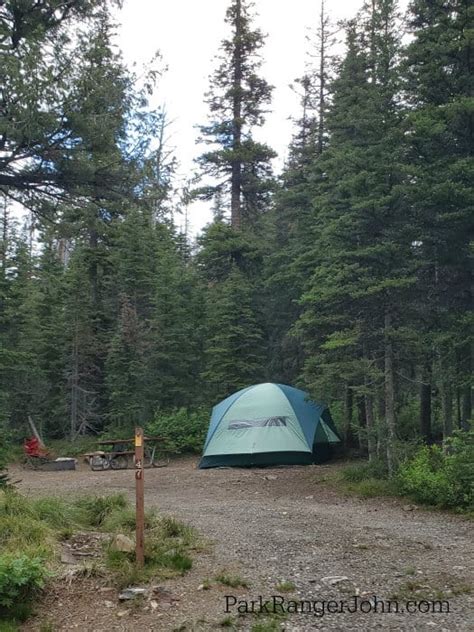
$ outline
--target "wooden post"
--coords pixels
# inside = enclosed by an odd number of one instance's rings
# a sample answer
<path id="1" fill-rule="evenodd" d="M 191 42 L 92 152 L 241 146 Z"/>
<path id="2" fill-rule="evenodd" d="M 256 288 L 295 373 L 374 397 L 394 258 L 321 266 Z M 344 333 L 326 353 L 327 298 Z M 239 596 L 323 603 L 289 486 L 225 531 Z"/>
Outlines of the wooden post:
<path id="1" fill-rule="evenodd" d="M 135 430 L 135 468 L 136 490 L 136 562 L 139 567 L 143 567 L 144 563 L 144 437 L 142 428 L 137 427 Z"/>

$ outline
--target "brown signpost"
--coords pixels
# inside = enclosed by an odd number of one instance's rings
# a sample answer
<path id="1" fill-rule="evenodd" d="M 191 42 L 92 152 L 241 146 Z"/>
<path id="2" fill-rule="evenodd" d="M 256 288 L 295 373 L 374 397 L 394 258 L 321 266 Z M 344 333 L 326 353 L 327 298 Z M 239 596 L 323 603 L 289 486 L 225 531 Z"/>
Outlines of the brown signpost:
<path id="1" fill-rule="evenodd" d="M 136 491 L 136 564 L 141 567 L 144 565 L 144 437 L 142 428 L 138 427 L 135 430 L 135 469 Z"/>

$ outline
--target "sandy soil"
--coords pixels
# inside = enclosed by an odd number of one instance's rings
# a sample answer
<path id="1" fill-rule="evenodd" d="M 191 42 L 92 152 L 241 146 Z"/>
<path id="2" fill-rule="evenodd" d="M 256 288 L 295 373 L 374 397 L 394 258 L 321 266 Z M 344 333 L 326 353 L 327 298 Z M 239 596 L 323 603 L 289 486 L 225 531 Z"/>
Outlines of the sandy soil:
<path id="1" fill-rule="evenodd" d="M 116 630 L 220 630 L 229 616 L 238 629 L 249 630 L 262 618 L 252 614 L 240 617 L 235 609 L 226 614 L 226 594 L 241 600 L 266 600 L 275 595 L 294 600 L 316 601 L 319 614 L 324 599 L 328 610 L 323 616 L 291 613 L 278 624 L 287 631 L 325 630 L 462 631 L 474 630 L 474 544 L 472 522 L 451 514 L 424 510 L 395 499 L 362 499 L 346 497 L 324 481 L 336 465 L 247 470 L 229 469 L 199 471 L 193 458 L 172 462 L 167 468 L 146 471 L 146 503 L 175 516 L 197 528 L 211 543 L 203 552 L 196 554 L 192 570 L 184 577 L 160 583 L 173 598 L 155 601 L 155 609 L 119 604 L 116 592 L 102 580 L 93 578 L 71 581 L 59 580 L 43 599 L 36 617 L 24 630 L 68 630 L 83 628 L 93 632 Z M 27 494 L 38 495 L 125 492 L 133 499 L 134 479 L 132 470 L 95 473 L 82 466 L 78 471 L 60 473 L 12 471 L 13 478 L 21 478 L 20 488 Z M 231 588 L 217 584 L 214 579 L 221 571 L 237 575 L 248 582 L 248 588 Z M 382 601 L 398 595 L 400 613 L 383 611 Z M 426 599 L 449 601 L 449 613 L 431 612 L 432 606 Z M 419 608 L 430 612 L 405 613 L 406 601 L 420 600 Z M 353 595 L 358 595 L 360 607 L 371 613 L 353 612 Z M 292 583 L 291 591 L 285 594 L 279 585 L 284 581 Z M 199 589 L 206 580 L 211 584 L 208 590 Z M 339 612 L 341 599 L 345 601 L 344 612 Z"/>

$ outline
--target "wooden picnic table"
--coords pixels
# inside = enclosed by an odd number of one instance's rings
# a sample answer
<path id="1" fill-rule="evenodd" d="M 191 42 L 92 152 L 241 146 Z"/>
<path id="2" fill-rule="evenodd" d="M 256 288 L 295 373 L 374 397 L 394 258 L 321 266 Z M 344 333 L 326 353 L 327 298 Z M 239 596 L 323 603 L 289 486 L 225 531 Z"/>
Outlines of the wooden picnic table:
<path id="1" fill-rule="evenodd" d="M 136 451 L 123 448 L 129 445 L 134 445 L 135 438 L 129 439 L 120 439 L 104 440 L 98 441 L 98 445 L 111 448 L 111 450 L 104 451 L 100 450 L 94 453 L 89 453 L 85 455 L 89 460 L 89 466 L 94 471 L 102 471 L 110 469 L 126 469 L 134 464 L 132 458 Z M 157 452 L 157 444 L 152 447 L 145 446 L 145 467 L 161 467 L 166 466 L 169 462 L 169 450 L 161 449 Z M 145 443 L 157 443 L 166 441 L 165 437 L 150 437 L 144 436 Z"/>

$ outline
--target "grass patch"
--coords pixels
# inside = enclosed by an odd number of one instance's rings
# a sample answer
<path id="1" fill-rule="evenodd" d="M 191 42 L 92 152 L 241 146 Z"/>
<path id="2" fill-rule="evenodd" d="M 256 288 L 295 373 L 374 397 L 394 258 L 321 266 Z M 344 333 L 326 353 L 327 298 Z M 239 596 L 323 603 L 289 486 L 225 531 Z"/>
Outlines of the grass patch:
<path id="1" fill-rule="evenodd" d="M 0 619 L 0 632 L 18 632 L 19 628 L 17 623 L 15 621 L 11 621 L 3 620 Z"/>
<path id="2" fill-rule="evenodd" d="M 291 581 L 284 580 L 276 585 L 276 589 L 280 592 L 290 592 L 294 591 L 296 587 L 294 583 Z"/>
<path id="3" fill-rule="evenodd" d="M 405 600 L 414 599 L 424 599 L 447 600 L 454 596 L 459 596 L 468 594 L 472 594 L 473 590 L 472 586 L 466 583 L 449 583 L 442 589 L 433 587 L 414 579 L 403 582 L 391 597 L 393 599 Z"/>
<path id="4" fill-rule="evenodd" d="M 408 580 L 400 585 L 396 591 L 392 594 L 391 599 L 398 600 L 409 600 L 414 598 L 421 599 L 444 598 L 444 596 L 441 592 L 434 589 L 427 585 L 415 580 Z"/>
<path id="5" fill-rule="evenodd" d="M 270 600 L 263 602 L 262 611 L 255 613 L 256 622 L 252 626 L 250 630 L 260 632 L 271 632 L 274 630 L 281 630 L 281 623 L 288 617 L 288 613 L 284 609 L 282 605 L 276 603 L 272 600 Z"/>
<path id="6" fill-rule="evenodd" d="M 366 462 L 349 465 L 340 471 L 334 480 L 334 484 L 346 492 L 358 495 L 365 498 L 396 495 L 396 490 L 394 482 L 387 479 L 387 473 L 384 464 L 377 460 L 371 462 Z"/>
<path id="7" fill-rule="evenodd" d="M 279 632 L 281 629 L 279 622 L 274 619 L 268 619 L 266 620 L 257 622 L 253 624 L 251 628 L 251 632 Z"/>
<path id="8" fill-rule="evenodd" d="M 148 525 L 145 541 L 145 564 L 143 568 L 138 568 L 135 563 L 134 554 L 117 551 L 109 544 L 106 549 L 106 565 L 114 574 L 115 580 L 119 587 L 146 582 L 152 579 L 167 579 L 178 575 L 182 575 L 192 568 L 192 560 L 189 553 L 195 547 L 197 540 L 196 531 L 171 517 L 159 517 L 150 512 L 147 519 Z"/>
<path id="9" fill-rule="evenodd" d="M 365 498 L 371 498 L 383 496 L 390 496 L 397 495 L 394 484 L 391 481 L 382 479 L 369 478 L 369 479 L 358 481 L 349 481 L 342 479 L 339 484 L 343 491 Z"/>
<path id="10" fill-rule="evenodd" d="M 341 470 L 341 476 L 342 480 L 352 483 L 358 483 L 368 479 L 383 479 L 387 478 L 387 470 L 384 462 L 378 459 L 375 459 L 371 461 L 363 461 L 348 465 L 345 468 Z"/>
<path id="11" fill-rule="evenodd" d="M 83 526 L 89 526 L 90 522 L 88 513 L 80 506 L 74 503 L 67 502 L 61 499 L 53 497 L 46 497 L 31 501 L 30 505 L 35 515 L 40 521 L 44 522 L 53 530 L 62 532 L 74 529 Z"/>
<path id="12" fill-rule="evenodd" d="M 245 588 L 249 588 L 249 583 L 244 579 L 238 576 L 228 575 L 230 574 L 221 573 L 215 577 L 215 581 L 223 585 L 228 586 L 234 588 L 238 588 L 240 587 Z"/>
<path id="13" fill-rule="evenodd" d="M 124 494 L 114 494 L 107 496 L 88 496 L 82 497 L 75 501 L 75 506 L 79 508 L 84 514 L 88 526 L 95 528 L 99 528 L 103 527 L 105 522 L 113 513 L 122 512 L 129 508 L 127 500 Z"/>
<path id="14" fill-rule="evenodd" d="M 457 584 L 451 587 L 450 590 L 453 595 L 456 596 L 467 594 L 472 594 L 474 590 L 473 586 L 469 584 L 465 583 L 460 583 L 462 584 Z"/>
<path id="15" fill-rule="evenodd" d="M 13 487 L 0 490 L 0 604 L 0 621 L 3 615 L 2 624 L 7 622 L 22 621 L 30 615 L 29 605 L 50 575 L 49 569 L 54 569 L 60 549 L 60 542 L 78 531 L 100 531 L 112 534 L 123 533 L 133 537 L 135 526 L 135 514 L 123 494 L 105 496 L 85 496 L 71 501 L 58 498 L 42 498 L 30 500 L 20 494 Z M 198 539 L 194 530 L 171 517 L 160 517 L 151 511 L 146 513 L 145 565 L 143 569 L 137 568 L 133 554 L 124 553 L 114 550 L 110 543 L 104 550 L 104 562 L 97 560 L 79 567 L 87 577 L 103 576 L 109 573 L 119 586 L 141 583 L 153 579 L 164 579 L 185 573 L 193 566 L 189 551 L 198 549 Z"/>

